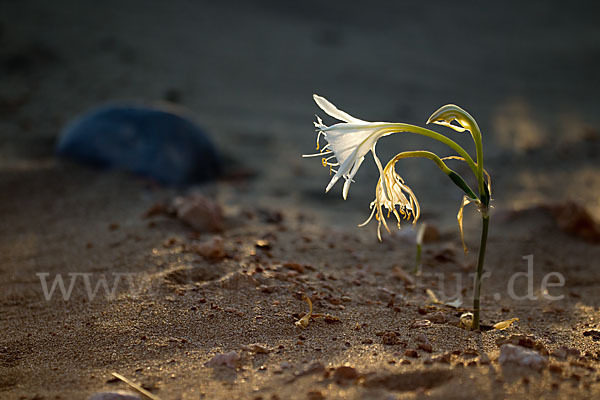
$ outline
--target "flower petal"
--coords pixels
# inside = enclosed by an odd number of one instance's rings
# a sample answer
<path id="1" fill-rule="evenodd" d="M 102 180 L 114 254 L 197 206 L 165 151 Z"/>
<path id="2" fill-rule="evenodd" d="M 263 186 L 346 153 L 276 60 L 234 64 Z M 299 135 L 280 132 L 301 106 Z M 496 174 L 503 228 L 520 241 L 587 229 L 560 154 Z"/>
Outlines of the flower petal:
<path id="1" fill-rule="evenodd" d="M 433 113 L 428 120 L 426 124 L 433 123 L 451 128 L 459 132 L 470 131 L 472 134 L 475 130 L 475 121 L 467 112 L 458 106 L 453 104 L 449 104 L 444 106 L 443 106 Z M 453 125 L 452 121 L 456 121 L 460 126 Z"/>
<path id="2" fill-rule="evenodd" d="M 325 191 L 327 193 L 335 184 L 340 178 L 348 176 L 350 170 L 355 162 L 356 157 L 354 155 L 358 149 L 354 149 L 351 155 L 347 157 L 341 162 L 336 153 L 336 159 L 340 162 L 340 166 L 330 181 Z"/>
<path id="3" fill-rule="evenodd" d="M 450 128 L 456 131 L 461 133 L 467 131 L 467 129 L 461 126 L 454 125 L 450 122 L 442 121 L 432 121 L 432 123 Z"/>
<path id="4" fill-rule="evenodd" d="M 383 181 L 382 187 L 383 191 L 384 199 L 389 200 L 390 198 L 389 194 L 388 193 L 388 185 L 386 181 L 386 179 L 384 179 L 384 171 L 381 162 L 377 156 L 376 153 L 376 143 L 378 142 L 374 142 L 371 149 L 372 155 L 373 157 L 380 174 L 380 178 L 383 179 L 382 183 Z"/>
<path id="5" fill-rule="evenodd" d="M 457 221 L 458 221 L 461 240 L 463 247 L 463 249 L 466 256 L 468 252 L 468 249 L 465 243 L 464 237 L 463 224 L 463 210 L 465 206 L 471 203 L 471 199 L 469 199 L 469 197 L 465 195 L 462 200 L 457 216 Z"/>
<path id="6" fill-rule="evenodd" d="M 350 179 L 346 179 L 346 181 L 344 182 L 342 195 L 344 200 L 346 200 L 348 195 L 349 189 L 351 182 L 351 180 Z"/>
<path id="7" fill-rule="evenodd" d="M 313 94 L 313 98 L 317 105 L 326 113 L 332 117 L 337 119 L 343 121 L 351 123 L 357 123 L 366 122 L 352 116 L 345 112 L 340 110 L 333 104 L 323 97 Z"/>
<path id="8" fill-rule="evenodd" d="M 376 209 L 376 208 L 372 202 L 371 204 L 371 211 L 372 209 L 370 216 L 362 223 L 358 225 L 358 227 L 362 227 L 368 224 L 372 219 L 375 213 Z"/>
<path id="9" fill-rule="evenodd" d="M 339 169 L 334 176 L 331 179 L 325 190 L 326 193 L 328 193 L 335 184 L 339 179 L 339 178 L 343 175 L 339 173 Z"/>
<path id="10" fill-rule="evenodd" d="M 357 173 L 360 166 L 364 160 L 364 156 L 358 159 L 354 164 L 349 174 L 346 178 L 343 189 L 343 197 L 346 201 L 349 189 L 349 188 L 353 178 L 356 174 Z"/>

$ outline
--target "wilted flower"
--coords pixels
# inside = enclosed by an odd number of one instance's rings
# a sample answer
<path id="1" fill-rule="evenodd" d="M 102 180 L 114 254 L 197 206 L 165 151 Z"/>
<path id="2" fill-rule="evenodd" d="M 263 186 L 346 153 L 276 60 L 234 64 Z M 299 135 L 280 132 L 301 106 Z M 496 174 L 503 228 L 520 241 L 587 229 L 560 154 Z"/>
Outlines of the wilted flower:
<path id="1" fill-rule="evenodd" d="M 342 176 L 345 180 L 343 191 L 343 198 L 346 199 L 352 181 L 364 159 L 366 154 L 371 151 L 381 174 L 383 174 L 381 163 L 375 152 L 375 147 L 378 139 L 382 137 L 398 131 L 398 127 L 386 122 L 369 122 L 358 119 L 341 110 L 324 98 L 314 94 L 313 99 L 322 110 L 332 117 L 345 122 L 329 126 L 324 125 L 321 119 L 317 115 L 317 120 L 314 124 L 318 132 L 317 137 L 317 149 L 321 152 L 314 154 L 306 155 L 302 157 L 322 157 L 323 166 L 329 166 L 334 175 L 325 189 L 327 193 Z M 322 136 L 328 143 L 320 149 L 319 141 Z M 337 170 L 333 169 L 338 166 Z"/>
<path id="2" fill-rule="evenodd" d="M 363 226 L 369 223 L 374 215 L 378 222 L 378 228 L 377 232 L 379 240 L 382 240 L 380 230 L 382 223 L 388 232 L 390 232 L 382 206 L 386 209 L 388 218 L 392 212 L 397 220 L 397 225 L 399 230 L 402 217 L 407 220 L 413 217 L 413 224 L 416 223 L 420 215 L 420 207 L 416 197 L 411 189 L 405 184 L 403 179 L 396 173 L 395 169 L 396 159 L 392 159 L 386 166 L 383 173 L 376 186 L 376 199 L 370 204 L 371 214 L 367 220 L 358 226 Z M 388 196 L 384 195 L 384 185 L 386 185 Z"/>

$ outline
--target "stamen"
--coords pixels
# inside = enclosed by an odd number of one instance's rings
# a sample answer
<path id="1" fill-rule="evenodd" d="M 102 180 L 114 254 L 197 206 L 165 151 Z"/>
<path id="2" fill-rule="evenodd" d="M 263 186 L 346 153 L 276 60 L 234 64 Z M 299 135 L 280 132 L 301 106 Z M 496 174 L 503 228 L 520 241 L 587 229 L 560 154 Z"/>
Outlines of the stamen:
<path id="1" fill-rule="evenodd" d="M 362 227 L 364 226 L 370 222 L 374 215 L 376 210 L 373 206 L 373 204 L 372 203 L 370 208 L 372 209 L 370 215 L 367 220 L 357 226 Z"/>
<path id="2" fill-rule="evenodd" d="M 400 225 L 401 218 L 396 209 L 393 210 L 395 216 L 397 220 L 397 223 L 398 229 L 401 229 L 401 223 Z"/>
<path id="3" fill-rule="evenodd" d="M 320 136 L 321 136 L 323 132 L 322 131 L 318 131 L 320 132 L 318 133 L 316 143 L 317 143 L 316 146 L 316 150 L 319 150 L 319 142 Z"/>
<path id="4" fill-rule="evenodd" d="M 330 154 L 332 153 L 332 151 L 328 151 L 326 152 L 316 153 L 314 154 L 302 155 L 303 158 L 317 157 Z"/>

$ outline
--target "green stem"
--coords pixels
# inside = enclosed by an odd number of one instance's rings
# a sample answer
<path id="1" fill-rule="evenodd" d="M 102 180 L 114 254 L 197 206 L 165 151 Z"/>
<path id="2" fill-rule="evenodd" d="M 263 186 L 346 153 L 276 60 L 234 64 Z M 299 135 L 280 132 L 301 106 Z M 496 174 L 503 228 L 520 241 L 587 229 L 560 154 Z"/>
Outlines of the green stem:
<path id="1" fill-rule="evenodd" d="M 457 152 L 461 156 L 462 156 L 478 178 L 479 176 L 478 165 L 475 164 L 471 157 L 462 147 L 452 140 L 445 136 L 431 130 L 408 124 L 397 124 L 399 125 L 403 125 L 406 131 L 418 134 L 429 137 L 445 144 Z"/>
<path id="2" fill-rule="evenodd" d="M 482 137 L 481 132 L 475 119 L 467 112 L 456 105 L 449 104 L 440 108 L 429 117 L 427 124 L 434 123 L 444 125 L 458 131 L 468 130 L 474 141 L 476 149 L 476 169 L 472 169 L 476 176 L 479 187 L 479 196 L 484 205 L 488 205 L 489 197 L 485 193 L 485 186 L 483 182 L 483 158 Z M 451 125 L 452 121 L 457 121 L 461 128 Z"/>
<path id="3" fill-rule="evenodd" d="M 436 154 L 428 151 L 422 150 L 415 151 L 407 151 L 399 153 L 390 160 L 387 165 L 394 164 L 400 159 L 409 158 L 426 158 L 432 160 L 445 174 L 450 174 L 452 171 Z"/>
<path id="4" fill-rule="evenodd" d="M 480 197 L 485 206 L 489 205 L 489 195 L 486 190 L 484 181 L 483 172 L 483 157 L 482 136 L 478 126 L 473 118 L 474 129 L 476 131 L 472 133 L 476 148 L 477 170 L 476 174 L 478 182 L 478 186 Z"/>
<path id="5" fill-rule="evenodd" d="M 440 157 L 433 153 L 428 151 L 419 150 L 417 151 L 410 151 L 402 152 L 398 154 L 387 163 L 386 170 L 390 165 L 394 165 L 398 160 L 406 158 L 424 158 L 432 160 L 448 177 L 472 199 L 476 199 L 477 197 L 473 191 L 460 175 L 459 175 L 454 171 L 447 167 L 447 166 Z M 383 176 L 383 171 L 381 173 Z"/>
<path id="6" fill-rule="evenodd" d="M 475 284 L 473 305 L 474 315 L 472 329 L 474 330 L 478 330 L 480 326 L 480 302 L 481 280 L 482 275 L 483 271 L 484 260 L 485 256 L 489 222 L 489 215 L 483 214 L 482 219 L 482 229 L 481 240 L 478 258 L 477 271 L 476 279 Z"/>

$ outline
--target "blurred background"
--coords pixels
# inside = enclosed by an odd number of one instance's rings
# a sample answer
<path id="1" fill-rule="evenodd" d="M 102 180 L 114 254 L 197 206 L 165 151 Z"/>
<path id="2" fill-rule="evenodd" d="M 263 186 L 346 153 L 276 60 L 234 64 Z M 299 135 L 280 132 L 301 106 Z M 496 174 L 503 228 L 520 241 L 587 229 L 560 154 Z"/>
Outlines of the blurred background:
<path id="1" fill-rule="evenodd" d="M 0 0 L 0 398 L 81 398 L 104 387 L 115 388 L 110 371 L 118 371 L 165 398 L 202 398 L 215 398 L 272 398 L 267 391 L 313 398 L 324 370 L 328 377 L 333 365 L 352 365 L 385 365 L 384 371 L 409 371 L 399 351 L 413 341 L 423 308 L 434 310 L 406 272 L 414 267 L 414 236 L 408 228 L 377 243 L 375 221 L 361 230 L 355 226 L 368 218 L 379 172 L 368 154 L 344 202 L 341 182 L 325 195 L 330 176 L 320 159 L 300 157 L 315 152 L 315 114 L 333 123 L 312 101 L 315 92 L 359 119 L 424 125 L 431 113 L 447 103 L 458 104 L 476 118 L 484 136 L 485 167 L 492 176 L 494 214 L 485 266 L 496 274 L 489 287 L 500 288 L 512 273 L 525 269 L 524 255 L 535 253 L 536 280 L 553 270 L 565 273 L 567 300 L 555 308 L 544 301 L 512 303 L 485 301 L 487 323 L 519 316 L 516 332 L 531 333 L 549 348 L 583 356 L 553 361 L 551 373 L 504 378 L 488 364 L 472 371 L 472 351 L 452 367 L 453 386 L 443 386 L 441 394 L 532 397 L 540 391 L 558 393 L 560 398 L 599 390 L 591 361 L 598 334 L 598 249 L 579 239 L 586 235 L 599 243 L 600 231 L 583 207 L 600 222 L 600 3 L 553 1 L 298 1 Z M 133 102 L 180 111 L 198 124 L 214 143 L 223 163 L 223 176 L 200 186 L 172 187 L 124 172 L 95 169 L 55 156 L 61 135 L 75 118 L 102 105 Z M 424 266 L 430 271 L 474 271 L 481 222 L 474 206 L 465 210 L 465 237 L 471 252 L 465 259 L 455 221 L 462 194 L 429 160 L 401 160 L 396 168 L 421 202 L 422 218 L 434 233 L 424 249 Z M 104 277 L 119 272 L 133 273 L 141 294 L 122 291 L 118 299 L 76 297 L 78 301 L 44 301 L 42 275 L 91 274 Z M 247 348 L 249 343 L 265 343 L 266 353 L 237 371 L 221 375 L 201 366 L 216 353 Z M 299 336 L 294 323 L 305 309 L 299 290 L 320 295 L 315 311 L 339 315 L 344 323 Z M 424 149 L 451 156 L 448 149 L 425 137 L 399 133 L 382 139 L 376 150 L 384 163 L 400 151 Z M 470 333 L 438 327 L 428 330 L 435 352 L 486 347 L 496 349 L 492 336 L 481 342 Z M 446 376 L 411 374 L 398 381 L 424 381 L 413 387 L 381 375 L 404 396 L 430 394 L 429 382 Z M 434 130 L 449 135 L 474 154 L 471 136 L 435 125 Z M 185 142 L 156 148 L 179 161 L 190 147 Z M 469 169 L 454 161 L 452 167 L 473 184 Z M 121 146 L 125 163 L 136 157 L 135 147 Z M 411 369 L 419 372 L 430 355 L 424 355 Z M 90 145 L 111 147 L 99 135 Z M 344 383 L 339 396 L 353 396 Z M 159 124 L 139 124 L 155 133 Z M 404 346 L 380 348 L 381 341 Z M 170 130 L 162 137 L 177 142 Z"/>
<path id="2" fill-rule="evenodd" d="M 584 204 L 598 217 L 600 213 L 598 161 L 599 138 L 600 40 L 599 7 L 593 1 L 567 5 L 558 1 L 523 2 L 509 1 L 488 3 L 435 1 L 421 2 L 397 1 L 344 2 L 328 1 L 239 1 L 217 2 L 182 0 L 165 2 L 131 1 L 61 1 L 4 0 L 0 2 L 0 181 L 5 207 L 10 208 L 11 193 L 20 188 L 34 199 L 46 179 L 34 179 L 39 170 L 54 171 L 66 180 L 76 166 L 60 167 L 53 155 L 57 137 L 70 119 L 102 103 L 123 100 L 175 103 L 190 110 L 224 155 L 257 175 L 245 189 L 251 199 L 303 208 L 329 207 L 337 223 L 355 222 L 368 214 L 368 204 L 374 196 L 376 169 L 368 158 L 350 191 L 350 201 L 341 201 L 341 183 L 328 195 L 323 194 L 329 175 L 317 159 L 302 159 L 299 155 L 313 152 L 315 136 L 312 124 L 315 113 L 325 117 L 312 101 L 313 92 L 326 97 L 340 108 L 361 119 L 423 124 L 434 110 L 447 103 L 456 103 L 474 115 L 483 131 L 487 167 L 493 176 L 495 203 L 510 207 L 531 202 L 572 198 Z M 424 208 L 453 220 L 461 194 L 425 160 L 398 163 L 398 170 L 420 199 Z M 425 138 L 394 134 L 379 145 L 380 156 L 386 160 L 401 150 L 434 149 L 447 156 L 447 151 Z M 469 137 L 437 127 L 472 150 Z M 356 217 L 339 219 L 351 211 Z"/>

